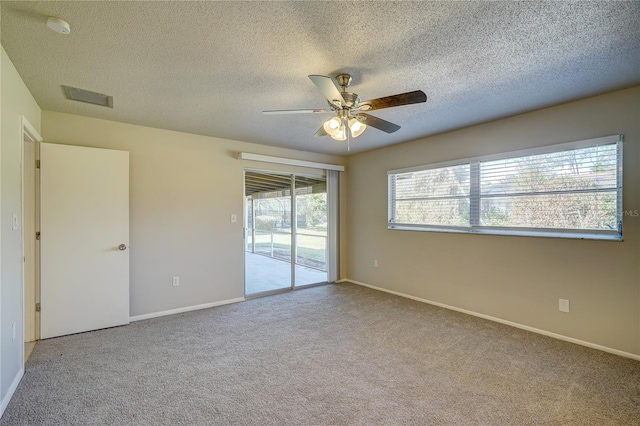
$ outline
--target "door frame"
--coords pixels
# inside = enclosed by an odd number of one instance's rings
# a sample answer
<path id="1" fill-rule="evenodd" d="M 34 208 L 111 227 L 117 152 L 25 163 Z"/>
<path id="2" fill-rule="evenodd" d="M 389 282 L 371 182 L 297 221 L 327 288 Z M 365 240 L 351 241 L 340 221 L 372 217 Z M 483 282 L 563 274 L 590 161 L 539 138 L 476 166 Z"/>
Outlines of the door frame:
<path id="1" fill-rule="evenodd" d="M 39 245 L 36 241 L 33 253 L 31 254 L 34 258 L 27 264 L 33 265 L 33 281 L 28 283 L 26 273 L 27 257 L 26 246 L 27 238 L 35 240 L 35 235 L 28 235 L 25 231 L 25 219 L 33 220 L 28 229 L 37 232 L 39 220 L 38 195 L 39 176 L 36 167 L 36 162 L 39 157 L 39 143 L 43 141 L 39 133 L 31 124 L 25 116 L 21 114 L 21 138 L 20 142 L 21 158 L 20 162 L 21 182 L 20 190 L 21 204 L 21 250 L 23 259 L 22 268 L 22 289 L 21 302 L 23 321 L 23 328 L 21 350 L 21 365 L 25 364 L 25 345 L 28 336 L 34 336 L 35 340 L 39 340 L 39 316 L 34 306 L 39 301 Z M 33 171 L 33 189 L 34 201 L 28 212 L 25 205 L 26 181 L 25 177 L 28 171 Z M 33 158 L 25 158 L 25 143 L 35 143 Z M 27 330 L 27 315 L 33 315 L 33 329 Z M 27 300 L 27 294 L 33 296 Z M 31 307 L 27 310 L 27 303 Z M 32 164 L 26 164 L 27 160 Z"/>

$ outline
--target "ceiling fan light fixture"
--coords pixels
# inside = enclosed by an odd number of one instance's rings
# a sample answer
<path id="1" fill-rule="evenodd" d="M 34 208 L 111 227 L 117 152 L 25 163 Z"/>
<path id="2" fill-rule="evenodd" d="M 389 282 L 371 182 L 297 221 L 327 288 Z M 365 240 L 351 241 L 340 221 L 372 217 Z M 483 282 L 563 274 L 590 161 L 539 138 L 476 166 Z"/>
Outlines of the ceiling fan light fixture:
<path id="1" fill-rule="evenodd" d="M 330 135 L 332 136 L 336 135 L 339 131 L 341 126 L 341 121 L 339 117 L 332 117 L 332 118 L 326 121 L 323 126 L 324 130 Z"/>
<path id="2" fill-rule="evenodd" d="M 346 132 L 346 128 L 343 123 L 338 127 L 338 131 L 334 134 L 330 134 L 331 137 L 335 140 L 342 141 L 346 140 L 347 135 Z"/>
<path id="3" fill-rule="evenodd" d="M 351 118 L 349 121 L 349 127 L 351 132 L 351 136 L 355 138 L 362 134 L 365 130 L 367 126 L 355 118 Z"/>

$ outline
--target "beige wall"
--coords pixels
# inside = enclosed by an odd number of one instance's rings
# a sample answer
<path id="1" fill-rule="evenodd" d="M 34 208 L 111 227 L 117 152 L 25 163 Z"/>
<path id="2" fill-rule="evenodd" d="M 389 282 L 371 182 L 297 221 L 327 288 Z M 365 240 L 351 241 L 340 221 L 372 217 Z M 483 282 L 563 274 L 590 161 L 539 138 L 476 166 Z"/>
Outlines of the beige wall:
<path id="1" fill-rule="evenodd" d="M 47 111 L 42 112 L 42 137 L 47 142 L 125 150 L 130 152 L 130 312 L 132 316 L 244 297 L 242 220 L 235 224 L 229 223 L 232 212 L 242 218 L 243 204 L 243 171 L 245 167 L 269 170 L 285 168 L 265 163 L 236 160 L 239 151 L 319 162 L 341 164 L 345 160 L 339 157 L 302 152 L 151 128 Z M 172 276 L 180 276 L 180 286 L 172 287 Z M 305 171 L 298 168 L 286 168 L 292 171 Z"/>
<path id="2" fill-rule="evenodd" d="M 15 212 L 22 219 L 21 184 L 22 180 L 21 163 L 21 146 L 22 140 L 21 115 L 24 115 L 36 130 L 40 131 L 41 111 L 2 47 L 1 56 L 0 92 L 1 104 L 1 149 L 0 154 L 1 162 L 0 217 L 1 231 L 0 316 L 0 349 L 1 353 L 0 374 L 0 394 L 3 401 L 21 368 L 21 355 L 24 342 L 23 338 L 22 273 L 22 235 L 20 230 L 12 231 L 12 216 Z M 16 340 L 12 339 L 12 323 L 16 323 L 17 333 Z"/>
<path id="3" fill-rule="evenodd" d="M 472 127 L 354 156 L 348 158 L 347 277 L 352 280 L 536 328 L 633 354 L 640 355 L 640 216 L 625 216 L 623 224 L 624 242 L 505 236 L 495 236 L 387 230 L 387 170 L 617 134 L 624 133 L 624 210 L 640 210 L 640 87 L 628 89 Z M 558 298 L 570 299 L 571 314 L 558 312 Z M 379 259 L 379 268 L 373 268 L 373 259 Z"/>

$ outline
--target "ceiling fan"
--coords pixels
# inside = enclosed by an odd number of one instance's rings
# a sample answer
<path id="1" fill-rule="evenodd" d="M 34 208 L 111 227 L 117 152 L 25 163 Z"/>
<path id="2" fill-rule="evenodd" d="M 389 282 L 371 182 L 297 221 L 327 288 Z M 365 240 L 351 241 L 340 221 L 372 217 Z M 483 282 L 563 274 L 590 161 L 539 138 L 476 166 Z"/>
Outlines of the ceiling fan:
<path id="1" fill-rule="evenodd" d="M 331 136 L 334 140 L 347 140 L 349 135 L 355 138 L 362 134 L 368 125 L 387 133 L 393 133 L 401 128 L 397 125 L 364 112 L 386 108 L 426 102 L 427 98 L 426 94 L 420 90 L 364 101 L 360 101 L 358 94 L 346 91 L 352 81 L 352 77 L 348 74 L 340 74 L 336 76 L 336 80 L 342 91 L 337 88 L 330 77 L 319 75 L 308 75 L 311 80 L 328 100 L 329 109 L 266 110 L 262 113 L 267 114 L 327 113 L 336 113 L 333 117 L 326 121 L 315 134 L 315 136 Z"/>

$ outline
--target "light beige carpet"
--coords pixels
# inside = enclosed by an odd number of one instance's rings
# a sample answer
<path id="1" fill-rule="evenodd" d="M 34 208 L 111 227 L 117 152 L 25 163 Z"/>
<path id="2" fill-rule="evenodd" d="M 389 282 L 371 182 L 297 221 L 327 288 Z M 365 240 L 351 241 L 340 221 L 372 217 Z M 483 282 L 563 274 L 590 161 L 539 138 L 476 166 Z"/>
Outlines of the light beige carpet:
<path id="1" fill-rule="evenodd" d="M 26 373 L 2 419 L 0 425 L 443 425 L 625 425 L 640 424 L 640 362 L 631 360 L 350 284 L 312 288 L 221 307 L 133 323 L 127 326 L 48 340 L 39 342 L 26 368 Z"/>

